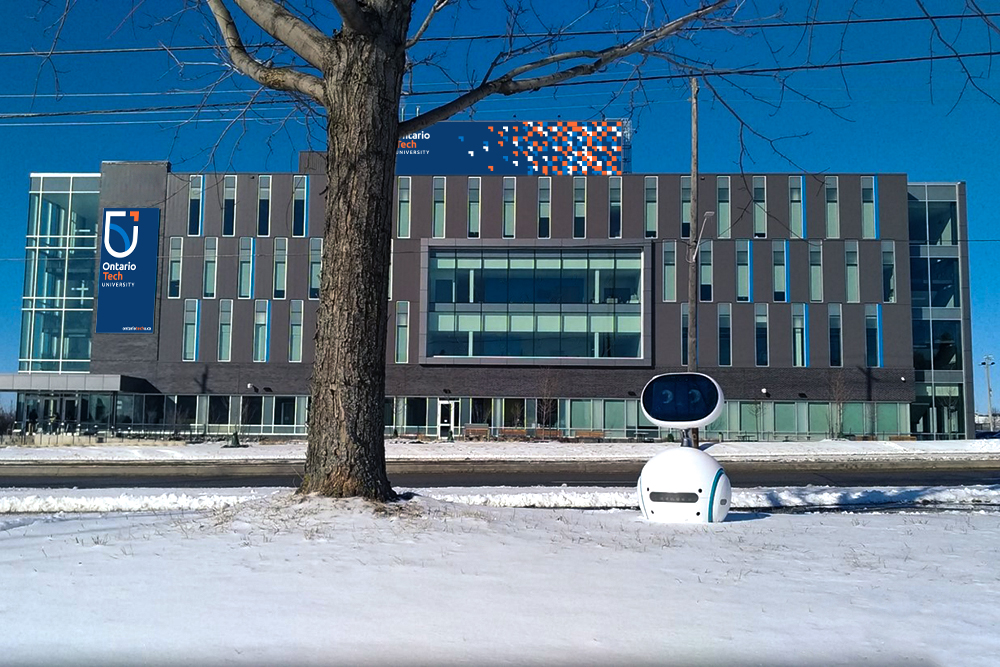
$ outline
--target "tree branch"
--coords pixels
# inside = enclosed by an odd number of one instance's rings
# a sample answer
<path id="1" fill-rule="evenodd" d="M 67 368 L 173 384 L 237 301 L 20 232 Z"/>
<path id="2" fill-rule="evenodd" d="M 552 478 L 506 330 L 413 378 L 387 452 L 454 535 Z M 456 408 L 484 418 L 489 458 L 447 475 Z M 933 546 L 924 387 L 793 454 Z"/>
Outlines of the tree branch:
<path id="1" fill-rule="evenodd" d="M 437 12 L 445 8 L 450 2 L 450 0 L 436 0 L 413 38 L 406 41 L 405 48 L 408 49 L 414 46 L 420 39 L 429 26 Z"/>
<path id="2" fill-rule="evenodd" d="M 609 64 L 640 52 L 679 32 L 689 24 L 718 11 L 731 0 L 717 0 L 711 4 L 694 11 L 630 41 L 600 50 L 581 50 L 551 55 L 518 67 L 498 77 L 486 82 L 445 104 L 399 124 L 399 136 L 418 131 L 464 110 L 491 95 L 498 93 L 508 95 L 541 89 L 564 81 L 596 72 Z M 594 59 L 588 62 L 548 74 L 524 79 L 516 79 L 517 76 L 549 66 L 576 59 Z"/>
<path id="3" fill-rule="evenodd" d="M 246 15 L 270 35 L 287 46 L 312 66 L 322 71 L 327 50 L 332 40 L 314 27 L 290 13 L 279 4 L 270 0 L 235 0 L 235 2 Z"/>
<path id="4" fill-rule="evenodd" d="M 331 0 L 343 20 L 344 26 L 354 32 L 365 34 L 371 32 L 371 25 L 364 11 L 356 0 Z"/>
<path id="5" fill-rule="evenodd" d="M 223 36 L 229 56 L 234 67 L 263 86 L 278 90 L 303 93 L 321 103 L 325 100 L 322 80 L 318 77 L 307 74 L 290 67 L 272 67 L 261 62 L 248 53 L 230 13 L 222 0 L 206 0 Z"/>

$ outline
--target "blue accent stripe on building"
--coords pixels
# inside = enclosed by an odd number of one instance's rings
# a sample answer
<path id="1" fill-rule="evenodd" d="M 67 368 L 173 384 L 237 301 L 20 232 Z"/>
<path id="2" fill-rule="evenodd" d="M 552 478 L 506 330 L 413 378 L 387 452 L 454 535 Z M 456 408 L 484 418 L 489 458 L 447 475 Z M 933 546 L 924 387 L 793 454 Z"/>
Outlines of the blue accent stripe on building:
<path id="1" fill-rule="evenodd" d="M 879 239 L 880 237 L 879 221 L 878 176 L 874 174 L 873 179 L 873 207 L 874 227 L 875 239 Z"/>
<path id="2" fill-rule="evenodd" d="M 715 501 L 715 496 L 719 482 L 725 471 L 720 467 L 715 476 L 712 487 L 710 496 L 708 512 L 708 522 L 713 522 L 713 513 Z"/>

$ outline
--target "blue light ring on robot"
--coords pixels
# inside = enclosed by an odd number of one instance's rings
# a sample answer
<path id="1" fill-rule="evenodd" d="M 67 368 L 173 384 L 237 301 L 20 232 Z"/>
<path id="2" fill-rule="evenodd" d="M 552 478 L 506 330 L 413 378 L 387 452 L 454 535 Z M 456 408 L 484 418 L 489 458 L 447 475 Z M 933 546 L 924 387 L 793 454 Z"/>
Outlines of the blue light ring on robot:
<path id="1" fill-rule="evenodd" d="M 708 522 L 713 522 L 713 513 L 716 493 L 718 484 L 724 473 L 724 471 L 721 467 L 716 474 L 713 483 L 710 496 L 708 512 Z"/>

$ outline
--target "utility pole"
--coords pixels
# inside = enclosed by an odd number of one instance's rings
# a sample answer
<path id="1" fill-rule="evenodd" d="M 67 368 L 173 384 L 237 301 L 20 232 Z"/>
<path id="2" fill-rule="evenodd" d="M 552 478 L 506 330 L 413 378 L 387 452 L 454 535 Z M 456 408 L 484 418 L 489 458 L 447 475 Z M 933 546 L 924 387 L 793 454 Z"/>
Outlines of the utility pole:
<path id="1" fill-rule="evenodd" d="M 687 350 L 687 371 L 692 372 L 697 371 L 697 338 L 699 289 L 697 253 L 700 237 L 698 207 L 698 94 L 699 86 L 697 77 L 691 77 L 691 164 L 690 211 L 688 249 L 689 274 L 688 279 L 688 327 Z M 692 429 L 692 443 L 695 448 L 699 447 L 699 429 Z"/>
<path id="2" fill-rule="evenodd" d="M 994 421 L 992 403 L 992 393 L 990 381 L 990 367 L 995 364 L 994 357 L 991 355 L 984 355 L 984 361 L 980 363 L 985 369 L 987 389 L 987 404 L 989 431 L 994 432 Z"/>

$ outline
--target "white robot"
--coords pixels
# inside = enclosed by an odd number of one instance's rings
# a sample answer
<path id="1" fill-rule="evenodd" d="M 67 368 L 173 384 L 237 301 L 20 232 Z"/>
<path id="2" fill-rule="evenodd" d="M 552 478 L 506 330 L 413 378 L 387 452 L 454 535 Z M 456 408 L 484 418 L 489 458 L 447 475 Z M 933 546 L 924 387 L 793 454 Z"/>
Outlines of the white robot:
<path id="1" fill-rule="evenodd" d="M 641 401 L 642 410 L 650 421 L 662 427 L 683 429 L 683 446 L 662 452 L 648 461 L 641 472 L 637 486 L 640 508 L 645 519 L 652 522 L 671 523 L 710 523 L 723 521 L 728 513 L 731 501 L 731 484 L 721 465 L 710 455 L 692 446 L 689 430 L 710 424 L 720 415 L 724 406 L 722 388 L 711 378 L 701 373 L 673 373 L 656 376 L 643 389 Z"/>

